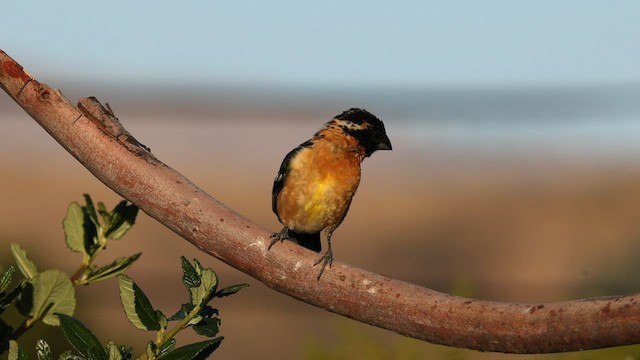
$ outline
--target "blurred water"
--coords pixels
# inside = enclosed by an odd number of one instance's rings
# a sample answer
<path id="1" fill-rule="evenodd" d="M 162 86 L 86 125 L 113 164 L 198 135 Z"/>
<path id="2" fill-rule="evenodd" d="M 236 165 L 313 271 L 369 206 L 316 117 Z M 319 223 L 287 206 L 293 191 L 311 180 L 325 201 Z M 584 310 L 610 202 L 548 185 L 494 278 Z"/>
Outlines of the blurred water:
<path id="1" fill-rule="evenodd" d="M 164 119 L 207 121 L 219 121 L 230 114 L 241 113 L 244 120 L 254 118 L 251 123 L 235 122 L 238 126 L 268 126 L 261 120 L 302 121 L 313 121 L 313 128 L 319 127 L 322 122 L 350 107 L 365 108 L 382 118 L 394 143 L 418 151 L 435 150 L 450 155 L 473 157 L 520 157 L 540 155 L 598 161 L 637 161 L 640 149 L 640 84 L 610 84 L 493 88 L 325 87 L 278 86 L 254 84 L 237 85 L 223 84 L 127 84 L 61 84 L 65 94 L 71 99 L 96 94 L 101 101 L 111 103 L 115 110 L 133 108 L 135 113 L 153 117 L 155 112 L 162 112 Z M 0 117 L 5 116 L 5 108 L 17 109 L 6 96 L 0 98 Z"/>
<path id="2" fill-rule="evenodd" d="M 396 139 L 401 138 L 404 143 L 422 149 L 437 149 L 447 154 L 472 157 L 505 157 L 514 158 L 534 156 L 547 156 L 560 157 L 570 160 L 588 159 L 594 161 L 638 161 L 640 157 L 640 116 L 633 118 L 597 119 L 589 119 L 569 121 L 560 118 L 553 121 L 538 122 L 529 120 L 523 121 L 508 121 L 504 120 L 476 122 L 470 119 L 440 122 L 430 122 L 419 119 L 410 120 L 410 125 L 401 128 L 399 133 L 393 134 Z"/>

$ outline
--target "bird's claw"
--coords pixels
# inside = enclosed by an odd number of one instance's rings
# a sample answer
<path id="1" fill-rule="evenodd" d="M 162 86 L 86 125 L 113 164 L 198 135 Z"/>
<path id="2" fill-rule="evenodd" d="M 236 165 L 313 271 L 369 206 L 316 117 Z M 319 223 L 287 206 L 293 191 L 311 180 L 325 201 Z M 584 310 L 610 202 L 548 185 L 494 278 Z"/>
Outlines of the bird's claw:
<path id="1" fill-rule="evenodd" d="M 270 237 L 272 240 L 268 247 L 268 252 L 274 244 L 278 242 L 280 242 L 284 240 L 289 239 L 289 233 L 288 228 L 284 228 L 279 232 L 273 233 Z"/>
<path id="2" fill-rule="evenodd" d="M 317 281 L 319 281 L 327 265 L 331 268 L 333 259 L 332 252 L 329 250 L 313 264 L 315 266 L 321 263 L 322 263 L 322 266 L 317 278 Z"/>

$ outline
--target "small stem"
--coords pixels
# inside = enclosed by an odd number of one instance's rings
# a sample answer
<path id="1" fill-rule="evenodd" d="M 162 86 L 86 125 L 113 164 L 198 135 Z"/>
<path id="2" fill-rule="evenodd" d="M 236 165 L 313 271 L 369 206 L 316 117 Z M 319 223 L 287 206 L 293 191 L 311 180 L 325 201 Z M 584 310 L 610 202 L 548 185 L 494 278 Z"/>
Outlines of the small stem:
<path id="1" fill-rule="evenodd" d="M 83 263 L 73 275 L 72 274 L 71 280 L 74 285 L 85 285 L 84 279 L 86 270 L 88 269 L 97 256 L 99 252 L 103 250 L 106 247 L 107 239 L 100 234 L 98 240 L 99 246 L 91 256 L 84 255 Z"/>
<path id="2" fill-rule="evenodd" d="M 191 312 L 174 327 L 168 332 L 160 339 L 156 341 L 156 345 L 157 349 L 161 349 L 165 345 L 167 341 L 171 340 L 174 337 L 182 330 L 187 327 L 188 323 L 196 316 L 201 309 L 201 306 L 196 306 Z M 136 359 L 138 360 L 147 360 L 149 359 L 146 353 L 141 356 Z"/>
<path id="3" fill-rule="evenodd" d="M 70 279 L 74 285 L 78 285 L 83 284 L 79 281 L 83 278 L 84 273 L 88 267 L 88 265 L 84 264 L 82 264 L 74 273 L 71 277 Z"/>
<path id="4" fill-rule="evenodd" d="M 19 326 L 19 327 L 15 329 L 13 333 L 11 334 L 10 339 L 15 340 L 18 338 L 25 332 L 29 329 L 29 326 L 27 324 L 29 318 L 28 317 L 24 319 L 24 320 Z"/>
<path id="5" fill-rule="evenodd" d="M 196 306 L 192 311 L 164 336 L 161 343 L 158 345 L 162 345 L 174 337 L 180 331 L 185 328 L 188 324 L 198 313 L 201 309 L 201 306 Z"/>
<path id="6" fill-rule="evenodd" d="M 28 330 L 36 323 L 38 319 L 33 319 L 29 317 L 26 317 L 22 323 L 18 326 L 10 336 L 9 340 L 16 340 Z"/>

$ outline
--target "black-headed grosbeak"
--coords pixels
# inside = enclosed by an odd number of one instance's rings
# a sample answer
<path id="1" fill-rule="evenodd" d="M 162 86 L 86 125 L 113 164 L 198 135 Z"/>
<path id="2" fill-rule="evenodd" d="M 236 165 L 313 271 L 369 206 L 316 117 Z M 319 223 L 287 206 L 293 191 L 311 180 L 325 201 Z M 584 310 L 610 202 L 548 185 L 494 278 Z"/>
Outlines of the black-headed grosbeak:
<path id="1" fill-rule="evenodd" d="M 272 208 L 278 219 L 284 226 L 280 232 L 272 234 L 269 249 L 277 242 L 286 239 L 293 238 L 301 245 L 319 253 L 321 249 L 320 232 L 324 230 L 327 238 L 328 248 L 324 255 L 315 262 L 314 266 L 323 263 L 318 277 L 318 281 L 328 264 L 331 268 L 332 261 L 331 238 L 334 231 L 341 223 L 346 215 L 361 178 L 361 162 L 378 150 L 391 150 L 392 146 L 385 130 L 383 122 L 375 116 L 363 109 L 352 108 L 333 118 L 309 140 L 303 143 L 285 156 L 273 185 L 272 196 Z"/>

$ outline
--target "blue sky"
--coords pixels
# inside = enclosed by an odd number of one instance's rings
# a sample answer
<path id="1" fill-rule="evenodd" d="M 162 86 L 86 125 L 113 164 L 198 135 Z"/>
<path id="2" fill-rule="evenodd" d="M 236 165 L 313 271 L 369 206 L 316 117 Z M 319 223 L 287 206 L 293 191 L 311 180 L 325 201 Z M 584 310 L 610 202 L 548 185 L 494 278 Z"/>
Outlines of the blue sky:
<path id="1" fill-rule="evenodd" d="M 249 84 L 256 82 L 270 84 L 420 86 L 465 86 L 629 82 L 640 82 L 640 1 L 537 0 L 531 1 L 502 0 L 468 1 L 333 1 L 313 2 L 291 1 L 105 1 L 7 1 L 3 6 L 3 20 L 0 24 L 0 47 L 36 74 L 54 78 L 97 79 L 140 82 L 149 81 L 219 82 Z"/>

